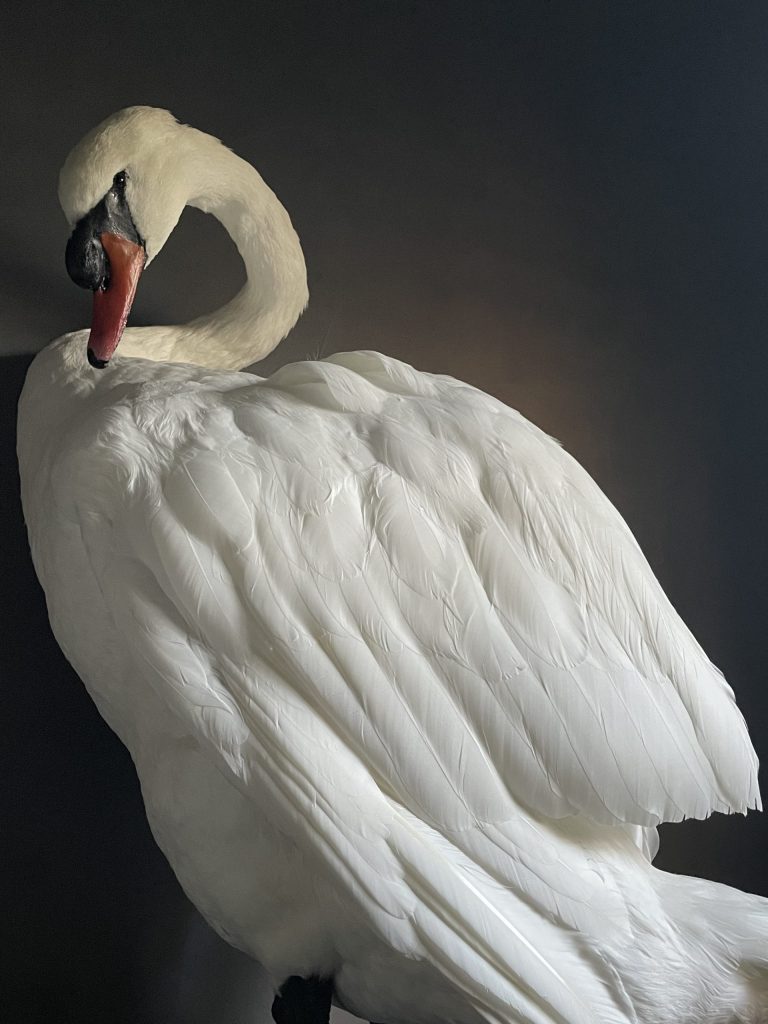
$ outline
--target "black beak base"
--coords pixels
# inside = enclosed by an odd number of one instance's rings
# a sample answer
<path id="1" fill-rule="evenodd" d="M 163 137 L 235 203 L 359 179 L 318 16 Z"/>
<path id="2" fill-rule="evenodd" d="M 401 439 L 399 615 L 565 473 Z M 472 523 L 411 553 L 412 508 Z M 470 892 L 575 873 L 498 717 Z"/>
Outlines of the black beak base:
<path id="1" fill-rule="evenodd" d="M 99 226 L 101 219 L 94 216 L 99 210 L 100 205 L 79 221 L 68 241 L 65 252 L 66 269 L 70 277 L 78 286 L 95 290 L 106 287 L 108 281 L 108 262 L 100 240 L 101 230 Z"/>
<path id="2" fill-rule="evenodd" d="M 126 173 L 122 171 L 115 176 L 112 186 L 101 201 L 77 223 L 67 243 L 65 254 L 66 269 L 70 277 L 78 286 L 92 290 L 107 289 L 109 282 L 109 260 L 100 241 L 102 233 L 110 233 L 122 236 L 138 245 L 145 245 L 134 224 L 125 194 Z"/>

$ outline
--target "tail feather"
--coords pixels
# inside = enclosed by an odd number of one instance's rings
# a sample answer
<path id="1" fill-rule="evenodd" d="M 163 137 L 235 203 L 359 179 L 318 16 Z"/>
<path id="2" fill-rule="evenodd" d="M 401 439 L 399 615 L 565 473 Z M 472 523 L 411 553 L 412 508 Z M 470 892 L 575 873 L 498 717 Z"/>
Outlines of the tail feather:
<path id="1" fill-rule="evenodd" d="M 700 1019 L 715 1022 L 738 1022 L 742 1024 L 768 1024 L 768 899 L 702 879 L 664 875 L 667 900 L 670 912 L 686 935 L 694 956 L 707 967 L 700 972 L 702 1013 Z"/>
<path id="2" fill-rule="evenodd" d="M 456 846 L 420 822 L 400 818 L 400 827 L 392 830 L 388 841 L 398 857 L 407 883 L 418 899 L 413 926 L 431 960 L 489 1024 L 580 1024 L 627 1024 L 636 1019 L 617 976 L 606 977 L 606 964 L 576 930 L 565 926 L 533 905 L 513 885 L 503 886 L 466 857 Z"/>

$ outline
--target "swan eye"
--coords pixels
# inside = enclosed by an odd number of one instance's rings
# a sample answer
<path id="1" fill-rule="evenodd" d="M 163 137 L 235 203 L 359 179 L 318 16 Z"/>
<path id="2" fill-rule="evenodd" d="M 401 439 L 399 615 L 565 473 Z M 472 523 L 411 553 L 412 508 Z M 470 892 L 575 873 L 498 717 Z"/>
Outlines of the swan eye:
<path id="1" fill-rule="evenodd" d="M 124 190 L 127 178 L 125 170 L 116 173 L 113 179 L 113 189 L 121 193 Z"/>

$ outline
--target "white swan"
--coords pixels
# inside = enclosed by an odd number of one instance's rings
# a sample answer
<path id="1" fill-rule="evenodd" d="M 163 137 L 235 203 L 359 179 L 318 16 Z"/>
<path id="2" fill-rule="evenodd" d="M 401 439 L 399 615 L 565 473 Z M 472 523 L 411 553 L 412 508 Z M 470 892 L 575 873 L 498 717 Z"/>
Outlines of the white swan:
<path id="1" fill-rule="evenodd" d="M 97 290 L 88 366 L 85 331 L 61 337 L 34 359 L 21 400 L 19 442 L 24 505 L 33 555 L 57 639 L 107 719 L 134 756 L 153 833 L 189 896 L 221 936 L 260 960 L 279 984 L 290 976 L 331 980 L 337 1001 L 362 1017 L 394 1024 L 489 1021 L 534 1024 L 671 1024 L 768 1020 L 768 901 L 698 879 L 670 876 L 651 867 L 657 822 L 758 807 L 757 762 L 731 691 L 669 604 L 622 519 L 585 472 L 546 435 L 500 402 L 452 378 L 428 375 L 380 354 L 359 352 L 287 366 L 267 379 L 236 371 L 267 354 L 291 328 L 307 301 L 304 261 L 289 217 L 256 172 L 217 141 L 152 108 L 130 108 L 107 119 L 75 148 L 61 172 L 60 199 L 74 232 L 67 254 L 72 276 Z M 181 327 L 127 329 L 112 361 L 142 264 L 159 252 L 187 203 L 214 213 L 231 232 L 248 267 L 248 285 L 224 310 Z M 331 981 L 317 987 L 320 1020 Z"/>

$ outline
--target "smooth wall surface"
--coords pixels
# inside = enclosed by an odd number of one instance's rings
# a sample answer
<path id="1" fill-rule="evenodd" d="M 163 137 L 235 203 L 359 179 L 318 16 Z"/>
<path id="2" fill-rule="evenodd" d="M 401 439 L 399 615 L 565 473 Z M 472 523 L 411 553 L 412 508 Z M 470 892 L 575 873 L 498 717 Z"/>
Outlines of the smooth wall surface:
<path id="1" fill-rule="evenodd" d="M 17 496 L 14 444 L 15 403 L 30 355 L 56 335 L 88 323 L 90 299 L 67 280 L 62 261 L 67 232 L 56 201 L 56 174 L 70 146 L 96 122 L 119 107 L 142 102 L 167 107 L 180 118 L 218 136 L 259 169 L 287 206 L 306 249 L 312 296 L 308 313 L 266 366 L 343 349 L 376 348 L 427 369 L 463 377 L 515 406 L 560 440 L 586 466 L 625 516 L 675 605 L 735 689 L 759 751 L 766 756 L 766 532 L 768 181 L 768 10 L 762 5 L 679 1 L 674 4 L 424 2 L 138 3 L 6 5 L 0 26 L 0 295 L 3 641 L 0 647 L 4 927 L 0 1019 L 9 1024 L 109 1021 L 113 1024 L 257 1024 L 266 1015 L 271 993 L 253 966 L 216 940 L 184 897 L 150 837 L 130 759 L 101 720 L 54 643 L 29 560 Z M 230 297 L 243 280 L 237 253 L 216 223 L 191 210 L 141 283 L 133 323 L 171 322 L 203 312 Z M 755 816 L 665 827 L 657 864 L 768 894 L 766 818 Z"/>

